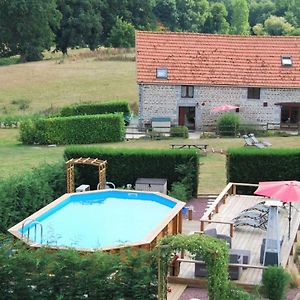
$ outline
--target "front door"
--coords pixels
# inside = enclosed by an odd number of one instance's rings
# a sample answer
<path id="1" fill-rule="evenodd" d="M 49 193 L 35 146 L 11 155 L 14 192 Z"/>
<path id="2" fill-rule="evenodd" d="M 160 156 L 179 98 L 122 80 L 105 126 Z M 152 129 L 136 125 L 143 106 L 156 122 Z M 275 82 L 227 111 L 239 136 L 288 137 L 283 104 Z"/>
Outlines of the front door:
<path id="1" fill-rule="evenodd" d="M 299 122 L 300 122 L 300 104 L 288 104 L 286 105 L 282 104 L 281 113 L 281 126 L 284 127 L 297 127 Z"/>
<path id="2" fill-rule="evenodd" d="M 188 127 L 189 130 L 195 130 L 195 106 L 185 107 L 181 106 L 180 108 L 179 106 L 179 125 Z"/>

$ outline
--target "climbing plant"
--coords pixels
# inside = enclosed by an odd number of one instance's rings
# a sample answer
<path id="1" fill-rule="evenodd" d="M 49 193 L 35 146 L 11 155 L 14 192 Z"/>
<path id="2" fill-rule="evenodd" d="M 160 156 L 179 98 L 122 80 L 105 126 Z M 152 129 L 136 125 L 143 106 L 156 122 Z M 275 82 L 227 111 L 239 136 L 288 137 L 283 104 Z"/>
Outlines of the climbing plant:
<path id="1" fill-rule="evenodd" d="M 228 254 L 229 256 L 228 248 L 223 240 L 218 240 L 208 236 L 193 234 L 195 235 L 183 236 L 185 235 L 168 236 L 161 239 L 158 245 L 159 275 L 158 281 L 159 289 L 159 299 L 167 299 L 167 284 L 166 280 L 168 271 L 168 267 L 170 264 L 171 256 L 174 251 L 178 252 L 184 250 L 186 250 L 196 258 L 200 258 L 207 264 L 208 278 L 208 284 L 209 300 L 230 300 L 229 290 L 228 267 Z"/>

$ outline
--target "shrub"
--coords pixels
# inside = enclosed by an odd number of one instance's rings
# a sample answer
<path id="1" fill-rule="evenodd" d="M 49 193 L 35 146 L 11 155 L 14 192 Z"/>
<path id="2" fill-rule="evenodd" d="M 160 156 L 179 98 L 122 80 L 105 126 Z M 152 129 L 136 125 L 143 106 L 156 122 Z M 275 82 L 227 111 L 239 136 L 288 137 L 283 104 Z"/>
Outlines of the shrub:
<path id="1" fill-rule="evenodd" d="M 186 202 L 189 198 L 187 190 L 185 186 L 182 182 L 173 182 L 171 186 L 171 191 L 169 193 L 170 196 L 182 201 Z"/>
<path id="2" fill-rule="evenodd" d="M 152 252 L 143 250 L 136 251 L 135 253 L 127 252 L 122 252 L 122 256 L 109 254 L 102 252 L 88 253 L 82 256 L 78 251 L 70 250 L 59 250 L 51 252 L 44 248 L 33 251 L 19 244 L 13 245 L 12 243 L 6 242 L 0 249 L 0 299 L 114 299 L 135 300 L 146 299 L 151 300 L 157 299 L 157 261 Z"/>
<path id="3" fill-rule="evenodd" d="M 295 166 L 299 165 L 300 159 L 300 149 L 284 148 L 278 149 L 270 147 L 265 149 L 245 148 L 232 148 L 228 150 L 227 159 L 227 181 L 230 182 L 257 183 L 261 181 L 269 181 L 292 180 L 300 180 L 300 168 L 296 168 Z M 254 189 L 239 188 L 238 192 L 246 192 L 253 193 Z"/>
<path id="4" fill-rule="evenodd" d="M 0 231 L 6 233 L 7 229 L 19 222 L 47 204 L 54 200 L 66 192 L 65 167 L 63 162 L 55 164 L 39 167 L 22 175 L 10 177 L 1 181 L 0 184 Z"/>
<path id="5" fill-rule="evenodd" d="M 170 132 L 170 136 L 173 137 L 177 137 L 188 138 L 189 134 L 188 133 L 188 128 L 185 126 L 173 126 L 175 127 L 171 127 Z"/>
<path id="6" fill-rule="evenodd" d="M 70 116 L 85 115 L 104 114 L 120 112 L 124 114 L 124 115 L 128 115 L 130 114 L 130 110 L 129 105 L 127 101 L 111 101 L 109 102 L 95 103 L 75 105 L 63 107 L 60 113 L 61 116 L 64 117 Z"/>
<path id="7" fill-rule="evenodd" d="M 290 281 L 290 277 L 288 273 L 280 266 L 281 267 L 274 266 L 270 266 L 263 272 L 262 279 L 264 295 L 269 299 L 272 300 L 284 300 L 287 291 L 288 285 Z"/>
<path id="8" fill-rule="evenodd" d="M 230 298 L 230 300 L 262 300 L 262 298 L 254 295 L 250 294 L 243 289 L 239 287 L 238 287 L 232 282 L 231 281 L 229 285 L 229 289 L 228 293 Z"/>
<path id="9" fill-rule="evenodd" d="M 19 56 L 14 56 L 10 57 L 1 57 L 0 60 L 0 66 L 5 66 L 9 65 L 16 64 L 20 63 L 21 61 Z"/>
<path id="10" fill-rule="evenodd" d="M 222 136 L 236 136 L 240 125 L 240 119 L 238 115 L 234 113 L 225 113 L 218 118 L 217 123 L 217 130 L 219 135 Z"/>
<path id="11" fill-rule="evenodd" d="M 67 117 L 62 117 L 41 119 L 34 121 L 30 120 L 20 124 L 20 140 L 25 144 L 31 144 L 35 143 L 42 144 L 87 144 L 91 143 L 114 142 L 123 140 L 125 132 L 123 118 L 122 114 L 108 114 L 104 115 L 75 116 Z"/>
<path id="12" fill-rule="evenodd" d="M 168 181 L 168 188 L 169 190 L 173 182 L 180 181 L 187 177 L 189 182 L 184 182 L 187 188 L 193 195 L 197 195 L 198 179 L 198 157 L 196 149 L 183 149 L 179 150 L 133 149 L 120 148 L 116 149 L 100 147 L 68 146 L 65 150 L 65 155 L 66 159 L 82 157 L 93 157 L 108 161 L 107 172 L 107 179 L 115 183 L 116 186 L 123 186 L 127 184 L 134 185 L 137 178 L 166 178 Z M 78 170 L 77 185 L 87 182 L 95 189 L 98 177 L 97 170 L 88 166 L 78 166 Z M 184 170 L 179 170 L 175 168 L 179 165 L 188 165 L 190 166 Z"/>

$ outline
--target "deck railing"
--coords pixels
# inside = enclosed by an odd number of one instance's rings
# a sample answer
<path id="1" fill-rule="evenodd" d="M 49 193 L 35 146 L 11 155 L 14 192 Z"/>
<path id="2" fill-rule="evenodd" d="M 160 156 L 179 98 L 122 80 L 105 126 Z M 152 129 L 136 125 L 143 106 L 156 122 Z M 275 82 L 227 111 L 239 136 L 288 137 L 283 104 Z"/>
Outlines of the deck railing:
<path id="1" fill-rule="evenodd" d="M 227 185 L 212 204 L 210 206 L 204 214 L 200 220 L 200 231 L 203 232 L 205 228 L 205 223 L 225 224 L 230 226 L 230 236 L 233 237 L 234 226 L 233 222 L 217 221 L 213 221 L 212 216 L 218 213 L 219 213 L 219 209 L 222 205 L 226 203 L 226 200 L 228 196 L 232 195 L 236 195 L 238 185 L 239 186 L 257 187 L 258 185 L 257 184 L 239 183 L 233 183 L 231 182 L 227 184 Z"/>

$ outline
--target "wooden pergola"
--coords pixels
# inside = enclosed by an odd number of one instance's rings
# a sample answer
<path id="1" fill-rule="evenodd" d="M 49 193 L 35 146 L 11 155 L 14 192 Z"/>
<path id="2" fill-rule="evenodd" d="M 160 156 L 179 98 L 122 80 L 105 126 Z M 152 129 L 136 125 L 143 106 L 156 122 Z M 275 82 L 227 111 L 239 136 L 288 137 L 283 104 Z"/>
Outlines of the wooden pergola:
<path id="1" fill-rule="evenodd" d="M 105 188 L 106 178 L 106 169 L 107 161 L 100 160 L 97 158 L 93 158 L 87 157 L 89 158 L 83 158 L 82 157 L 75 159 L 71 159 L 66 162 L 67 176 L 67 193 L 71 193 L 74 192 L 75 181 L 74 176 L 74 171 L 75 165 L 79 164 L 83 164 L 96 166 L 98 167 L 99 181 L 98 185 L 99 189 L 103 189 Z"/>

